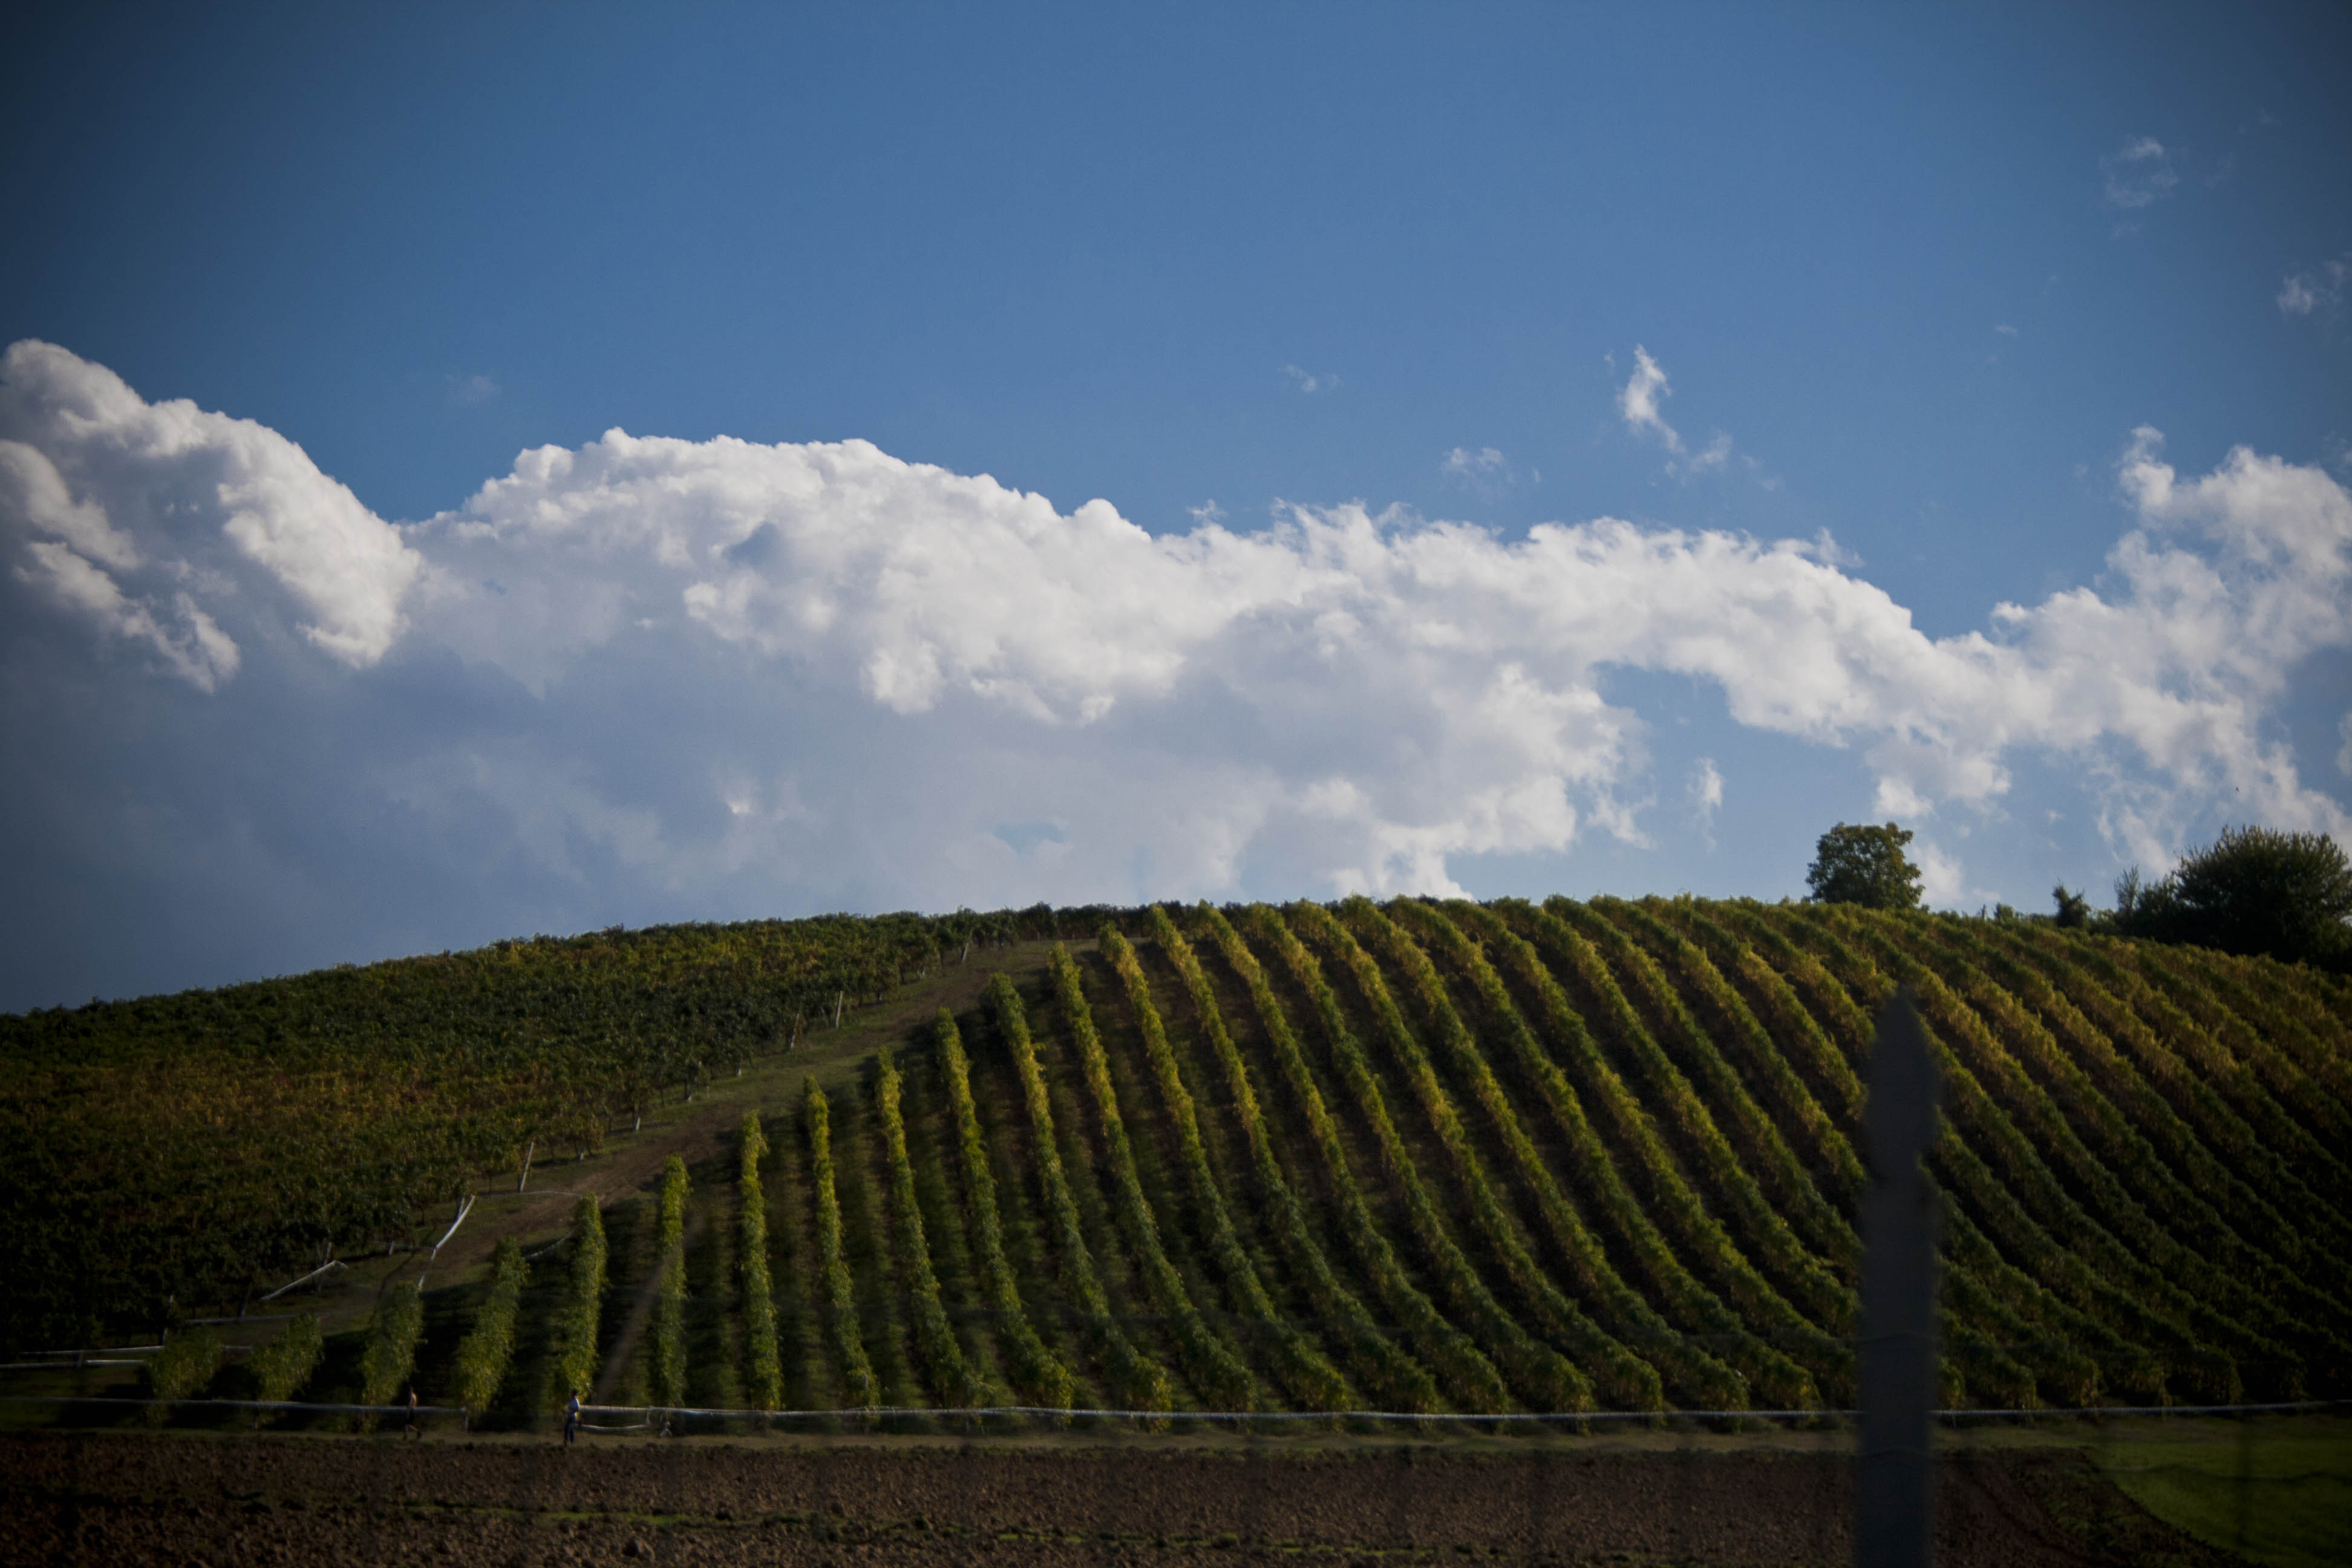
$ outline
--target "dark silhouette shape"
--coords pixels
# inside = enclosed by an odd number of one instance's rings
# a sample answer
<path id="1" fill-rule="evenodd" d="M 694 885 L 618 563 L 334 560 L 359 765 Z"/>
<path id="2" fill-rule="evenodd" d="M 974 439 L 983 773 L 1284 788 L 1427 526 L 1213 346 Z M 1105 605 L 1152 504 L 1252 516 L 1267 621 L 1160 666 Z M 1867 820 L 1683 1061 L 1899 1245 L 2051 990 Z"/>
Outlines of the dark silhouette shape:
<path id="1" fill-rule="evenodd" d="M 1863 1205 L 1862 1337 L 1857 1362 L 1861 1415 L 1855 1479 L 1857 1561 L 1862 1568 L 1923 1568 L 1931 1559 L 1933 1501 L 1932 1426 L 1936 1389 L 1937 1209 L 1935 1191 L 1921 1162 L 1936 1133 L 1939 1083 L 1925 1031 L 1906 989 L 1890 999 L 1881 1015 L 1870 1060 L 1864 1128 L 1873 1183 Z"/>
<path id="2" fill-rule="evenodd" d="M 2142 884 L 2136 867 L 2117 882 L 2114 928 L 2121 933 L 2336 968 L 2352 967 L 2352 861 L 2329 836 L 2251 827 L 2225 828 L 2212 845 L 2190 851 L 2172 873 L 2154 884 Z"/>

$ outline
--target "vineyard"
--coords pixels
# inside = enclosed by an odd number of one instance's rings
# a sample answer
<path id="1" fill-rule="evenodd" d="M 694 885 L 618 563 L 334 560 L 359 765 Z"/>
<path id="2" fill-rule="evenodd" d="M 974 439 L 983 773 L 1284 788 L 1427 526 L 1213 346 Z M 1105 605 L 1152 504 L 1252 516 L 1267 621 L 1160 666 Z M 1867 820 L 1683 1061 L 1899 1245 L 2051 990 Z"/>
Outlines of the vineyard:
<path id="1" fill-rule="evenodd" d="M 0 1249 L 17 1271 L 0 1310 L 0 1349 L 88 1343 L 119 1329 L 152 1329 L 175 1312 L 235 1311 L 250 1286 L 336 1258 L 407 1242 L 446 1201 L 497 1175 L 585 1152 L 759 1056 L 791 1047 L 856 1006 L 975 950 L 988 951 L 1052 918 L 1034 912 L 679 926 L 500 942 L 492 947 L 203 991 L 0 1018 Z"/>
<path id="2" fill-rule="evenodd" d="M 423 1225 L 425 1210 L 531 1158 L 571 1157 L 749 1061 L 777 1063 L 777 1090 L 616 1202 L 583 1196 L 436 1289 L 381 1290 L 365 1325 L 328 1339 L 304 1316 L 241 1365 L 212 1354 L 181 1383 L 327 1401 L 408 1387 L 489 1424 L 540 1418 L 573 1392 L 602 1405 L 793 1411 L 997 1405 L 1147 1413 L 1363 1410 L 1435 1414 L 1819 1410 L 1854 1400 L 1864 1083 L 1874 1018 L 1900 986 L 1914 995 L 1942 1069 L 1945 1126 L 1928 1163 L 1943 1197 L 1942 1404 L 1986 1410 L 2273 1402 L 2352 1394 L 2352 987 L 2310 970 L 2010 921 L 1697 900 L 1370 903 L 691 928 L 511 947 L 5 1023 L 11 1252 L 62 1280 L 21 1335 L 236 1296 L 257 1268 L 300 1266 L 328 1229 L 357 1243 Z M 803 1075 L 792 1052 L 814 1021 L 886 992 L 911 1000 L 888 1042 Z M 927 1014 L 924 987 L 952 970 L 964 984 Z"/>

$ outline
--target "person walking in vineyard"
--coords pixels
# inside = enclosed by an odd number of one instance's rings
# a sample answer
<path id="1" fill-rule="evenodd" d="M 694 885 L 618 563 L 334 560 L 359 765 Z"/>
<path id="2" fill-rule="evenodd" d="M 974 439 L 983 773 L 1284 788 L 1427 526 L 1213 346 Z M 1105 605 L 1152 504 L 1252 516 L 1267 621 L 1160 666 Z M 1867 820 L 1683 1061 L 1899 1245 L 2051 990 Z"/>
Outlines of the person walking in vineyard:
<path id="1" fill-rule="evenodd" d="M 415 1388 L 412 1385 L 406 1403 L 407 1420 L 404 1436 L 421 1440 L 418 1420 L 419 1399 Z"/>
<path id="2" fill-rule="evenodd" d="M 580 1424 L 582 1402 L 576 1390 L 571 1394 L 565 1410 L 563 1442 L 566 1447 L 574 1443 Z"/>

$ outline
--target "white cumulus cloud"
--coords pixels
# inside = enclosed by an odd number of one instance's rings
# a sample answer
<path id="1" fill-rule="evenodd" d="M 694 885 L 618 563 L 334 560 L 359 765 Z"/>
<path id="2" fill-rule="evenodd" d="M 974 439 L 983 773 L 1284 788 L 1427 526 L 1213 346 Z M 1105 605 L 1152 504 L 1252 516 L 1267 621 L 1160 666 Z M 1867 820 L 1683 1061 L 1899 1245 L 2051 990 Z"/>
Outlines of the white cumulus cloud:
<path id="1" fill-rule="evenodd" d="M 17 579 L 39 586 L 53 604 L 151 651 L 177 674 L 208 691 L 237 671 L 239 647 L 215 618 L 233 602 L 247 622 L 266 613 L 250 602 L 275 590 L 299 616 L 299 634 L 344 664 L 359 668 L 379 661 L 402 632 L 402 603 L 422 571 L 423 560 L 344 487 L 322 474 L 296 444 L 254 422 L 202 411 L 186 400 L 148 404 L 113 373 L 51 344 L 26 340 L 0 355 L 0 530 L 12 536 Z"/>
<path id="2" fill-rule="evenodd" d="M 376 791 L 424 833 L 477 835 L 556 887 L 649 886 L 707 915 L 719 888 L 750 907 L 924 907 L 1286 890 L 1454 891 L 1461 858 L 1565 850 L 1595 831 L 1641 846 L 1653 787 L 1643 713 L 1605 695 L 1612 670 L 1668 672 L 1713 688 L 1734 722 L 1861 756 L 1885 813 L 1908 818 L 1998 809 L 2023 753 L 2079 777 L 2117 850 L 2160 863 L 2199 811 L 2228 801 L 2242 817 L 2346 834 L 2352 825 L 2269 735 L 2291 671 L 2316 649 L 2352 643 L 2352 500 L 2326 471 L 2239 449 L 2208 475 L 2178 475 L 2153 430 L 2136 432 L 2116 471 L 2135 518 L 2097 584 L 1993 609 L 1983 630 L 1932 638 L 1830 544 L 1648 528 L 1608 518 L 1537 525 L 1521 538 L 1355 505 L 1292 507 L 1249 532 L 1203 513 L 1187 532 L 1152 535 L 1099 500 L 1063 511 L 1044 497 L 894 457 L 866 442 L 765 445 L 628 436 L 530 451 L 457 509 L 395 531 L 270 431 L 180 404 L 145 405 L 110 374 L 56 350 L 17 349 L 0 419 L 15 582 L 204 688 L 264 658 L 388 669 L 407 706 L 387 718 L 362 707 L 383 683 L 307 684 L 352 739 L 346 790 Z M 1738 760 L 1694 773 L 1691 805 L 1710 820 Z M 1664 376 L 1643 353 L 1625 408 L 1654 416 Z M 273 594 L 300 616 L 303 637 L 268 636 Z M 1938 889 L 1964 885 L 1958 860 L 1934 866 Z M 1052 825 L 1034 842 L 1006 825 Z"/>

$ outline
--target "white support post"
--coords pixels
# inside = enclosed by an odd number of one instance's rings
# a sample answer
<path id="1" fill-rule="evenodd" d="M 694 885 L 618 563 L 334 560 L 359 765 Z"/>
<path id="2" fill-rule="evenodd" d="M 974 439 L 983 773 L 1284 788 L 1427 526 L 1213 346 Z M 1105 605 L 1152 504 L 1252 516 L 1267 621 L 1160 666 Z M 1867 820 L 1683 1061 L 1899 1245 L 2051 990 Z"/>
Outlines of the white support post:
<path id="1" fill-rule="evenodd" d="M 267 1302 L 331 1270 L 341 1268 L 345 1267 L 341 1261 L 331 1259 L 315 1269 L 277 1289 L 259 1298 L 260 1302 Z"/>
<path id="2" fill-rule="evenodd" d="M 474 1205 L 475 1197 L 469 1194 L 463 1197 L 451 1225 L 431 1249 L 426 1263 L 417 1278 L 416 1288 L 420 1295 L 424 1280 L 437 1257 L 437 1253 L 454 1235 Z"/>

